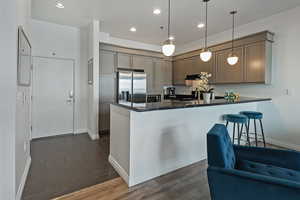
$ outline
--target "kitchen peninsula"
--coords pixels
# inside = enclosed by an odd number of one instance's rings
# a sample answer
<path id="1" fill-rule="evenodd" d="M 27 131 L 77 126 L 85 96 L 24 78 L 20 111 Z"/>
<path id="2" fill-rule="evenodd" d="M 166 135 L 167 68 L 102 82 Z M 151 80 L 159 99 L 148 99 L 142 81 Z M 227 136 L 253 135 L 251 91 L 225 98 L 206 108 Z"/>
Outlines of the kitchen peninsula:
<path id="1" fill-rule="evenodd" d="M 209 103 L 205 103 L 201 100 L 189 101 L 178 101 L 166 100 L 161 102 L 155 103 L 119 104 L 111 104 L 110 137 L 110 152 L 109 161 L 123 178 L 127 182 L 128 186 L 133 186 L 164 174 L 200 161 L 206 159 L 206 134 L 211 127 L 216 123 L 223 123 L 222 117 L 224 114 L 237 113 L 244 110 L 258 111 L 258 104 L 264 103 L 268 103 L 272 100 L 268 98 L 253 98 L 241 97 L 240 99 L 233 102 L 226 101 L 225 99 L 219 99 L 213 100 Z"/>

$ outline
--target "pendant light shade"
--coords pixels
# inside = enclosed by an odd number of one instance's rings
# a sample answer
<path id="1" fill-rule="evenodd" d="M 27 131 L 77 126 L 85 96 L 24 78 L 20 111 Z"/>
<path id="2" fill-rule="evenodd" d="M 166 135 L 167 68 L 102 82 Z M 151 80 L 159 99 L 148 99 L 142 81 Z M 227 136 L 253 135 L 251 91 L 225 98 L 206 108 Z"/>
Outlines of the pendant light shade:
<path id="1" fill-rule="evenodd" d="M 200 54 L 200 57 L 203 62 L 207 62 L 211 59 L 212 55 L 212 52 L 207 49 L 205 50 L 204 48 Z"/>
<path id="2" fill-rule="evenodd" d="M 236 54 L 232 53 L 230 54 L 229 55 L 227 59 L 228 64 L 233 66 L 234 65 L 238 63 L 239 58 Z"/>
<path id="3" fill-rule="evenodd" d="M 239 59 L 239 57 L 235 54 L 234 53 L 234 30 L 235 22 L 234 18 L 236 13 L 237 13 L 237 11 L 233 11 L 229 13 L 232 15 L 232 23 L 233 21 L 232 26 L 232 47 L 231 52 L 228 56 L 227 59 L 227 63 L 232 66 L 236 65 L 238 63 Z"/>
<path id="4" fill-rule="evenodd" d="M 168 0 L 168 39 L 163 43 L 162 48 L 162 52 L 165 56 L 169 56 L 168 57 L 173 55 L 175 51 L 175 45 L 173 41 L 171 40 L 170 39 L 170 8 L 171 4 L 170 0 Z"/>
<path id="5" fill-rule="evenodd" d="M 172 56 L 174 54 L 175 50 L 175 46 L 172 41 L 173 40 L 168 40 L 166 41 L 165 41 L 162 47 L 162 51 L 165 56 Z"/>
<path id="6" fill-rule="evenodd" d="M 204 4 L 205 2 L 206 10 L 206 18 L 205 22 L 206 20 L 205 29 L 205 47 L 200 54 L 200 59 L 204 62 L 208 62 L 212 57 L 212 53 L 207 47 L 207 35 L 208 19 L 208 4 L 209 0 L 203 0 Z"/>

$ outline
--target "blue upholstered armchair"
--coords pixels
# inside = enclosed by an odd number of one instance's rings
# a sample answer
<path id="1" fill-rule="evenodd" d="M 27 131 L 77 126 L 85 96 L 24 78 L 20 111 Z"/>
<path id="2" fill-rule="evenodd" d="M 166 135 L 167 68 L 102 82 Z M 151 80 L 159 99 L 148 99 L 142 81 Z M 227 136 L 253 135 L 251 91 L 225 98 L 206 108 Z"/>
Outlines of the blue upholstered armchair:
<path id="1" fill-rule="evenodd" d="M 209 132 L 207 135 L 208 161 L 209 166 L 207 171 L 209 184 L 212 200 L 300 200 L 300 152 L 253 147 L 249 147 L 232 145 L 229 135 L 225 126 L 217 123 Z"/>

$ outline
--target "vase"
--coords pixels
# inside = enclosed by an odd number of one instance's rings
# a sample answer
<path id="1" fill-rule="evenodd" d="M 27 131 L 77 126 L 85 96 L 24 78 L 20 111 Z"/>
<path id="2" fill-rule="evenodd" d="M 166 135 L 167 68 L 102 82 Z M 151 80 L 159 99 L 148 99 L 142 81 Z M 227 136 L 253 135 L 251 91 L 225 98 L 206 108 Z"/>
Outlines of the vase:
<path id="1" fill-rule="evenodd" d="M 211 97 L 211 93 L 203 93 L 203 99 L 204 103 L 210 103 Z"/>

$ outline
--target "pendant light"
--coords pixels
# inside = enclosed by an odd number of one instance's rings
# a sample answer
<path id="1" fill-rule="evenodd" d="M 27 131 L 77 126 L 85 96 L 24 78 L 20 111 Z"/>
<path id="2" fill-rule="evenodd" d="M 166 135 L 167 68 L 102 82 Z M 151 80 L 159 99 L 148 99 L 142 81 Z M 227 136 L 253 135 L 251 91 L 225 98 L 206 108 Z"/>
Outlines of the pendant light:
<path id="1" fill-rule="evenodd" d="M 234 39 L 235 23 L 235 13 L 236 15 L 237 11 L 231 11 L 230 13 L 232 16 L 232 23 L 233 21 L 232 26 L 232 46 L 230 54 L 228 56 L 227 60 L 228 64 L 232 66 L 236 64 L 237 64 L 237 63 L 239 59 L 239 57 L 235 54 L 234 53 Z"/>
<path id="2" fill-rule="evenodd" d="M 200 54 L 200 57 L 203 62 L 207 62 L 211 59 L 212 55 L 212 53 L 207 47 L 207 34 L 208 18 L 208 2 L 211 0 L 203 0 L 203 1 L 206 5 L 206 17 L 205 22 L 206 20 L 205 25 L 205 47 Z"/>
<path id="3" fill-rule="evenodd" d="M 165 56 L 169 56 L 168 57 L 173 55 L 175 51 L 175 46 L 173 42 L 174 41 L 170 39 L 171 35 L 170 37 L 170 8 L 171 4 L 170 0 L 168 0 L 168 39 L 164 42 L 162 47 L 162 51 Z"/>

